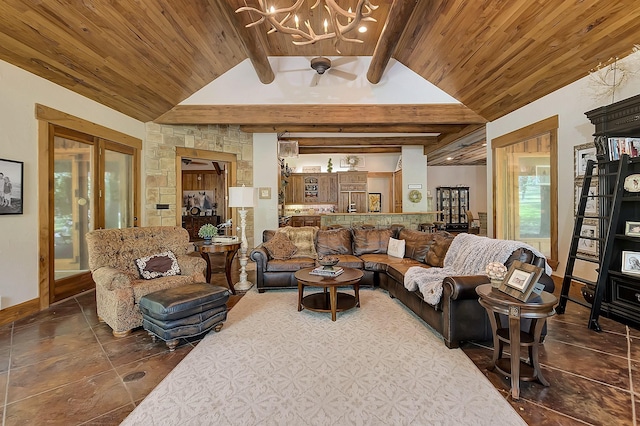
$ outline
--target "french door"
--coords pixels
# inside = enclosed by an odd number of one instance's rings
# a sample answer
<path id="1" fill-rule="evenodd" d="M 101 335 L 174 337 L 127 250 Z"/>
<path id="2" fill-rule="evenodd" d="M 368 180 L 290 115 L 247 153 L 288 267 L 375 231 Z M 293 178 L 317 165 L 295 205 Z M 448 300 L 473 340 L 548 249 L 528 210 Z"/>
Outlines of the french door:
<path id="1" fill-rule="evenodd" d="M 50 182 L 52 186 L 49 199 L 50 241 L 52 257 L 52 275 L 49 294 L 50 304 L 94 287 L 90 274 L 85 236 L 88 231 L 100 228 L 122 228 L 135 226 L 137 218 L 136 206 L 137 180 L 137 152 L 136 148 L 51 124 L 50 129 Z"/>

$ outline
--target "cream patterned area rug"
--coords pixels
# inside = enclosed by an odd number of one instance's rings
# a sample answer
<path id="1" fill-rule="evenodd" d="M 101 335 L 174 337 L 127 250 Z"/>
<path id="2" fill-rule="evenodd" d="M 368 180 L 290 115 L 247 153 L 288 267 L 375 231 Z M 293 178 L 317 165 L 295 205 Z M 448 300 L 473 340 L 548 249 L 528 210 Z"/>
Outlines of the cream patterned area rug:
<path id="1" fill-rule="evenodd" d="M 210 332 L 124 421 L 124 425 L 454 425 L 525 425 L 524 421 L 460 349 L 447 349 L 440 337 L 396 300 L 391 299 L 384 290 L 364 290 L 360 292 L 361 307 L 338 314 L 337 322 L 332 322 L 329 314 L 307 311 L 297 312 L 297 291 L 273 291 L 260 294 L 251 289 L 229 313 L 228 319 L 220 333 Z"/>

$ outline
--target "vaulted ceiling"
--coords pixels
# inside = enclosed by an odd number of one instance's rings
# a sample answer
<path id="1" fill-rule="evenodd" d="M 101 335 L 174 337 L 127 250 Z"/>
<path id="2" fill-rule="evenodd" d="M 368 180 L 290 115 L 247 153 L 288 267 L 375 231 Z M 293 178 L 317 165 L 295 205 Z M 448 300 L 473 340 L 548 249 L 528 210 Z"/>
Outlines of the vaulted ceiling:
<path id="1" fill-rule="evenodd" d="M 339 43 L 342 56 L 373 56 L 367 75 L 374 84 L 382 75 L 391 57 L 460 101 L 462 105 L 417 104 L 403 105 L 368 105 L 367 113 L 347 105 L 276 105 L 267 108 L 244 105 L 177 106 L 180 102 L 249 57 L 261 81 L 268 83 L 274 71 L 269 66 L 268 56 L 337 56 L 333 41 L 322 41 L 306 46 L 294 46 L 289 35 L 278 33 L 267 35 L 267 23 L 247 29 L 244 25 L 259 18 L 254 14 L 233 12 L 240 6 L 257 5 L 257 0 L 148 0 L 126 1 L 92 0 L 53 0 L 41 1 L 3 0 L 0 4 L 0 58 L 15 65 L 141 121 L 238 124 L 251 131 L 341 132 L 374 133 L 378 132 L 435 133 L 439 136 L 404 141 L 423 144 L 427 154 L 434 153 L 464 136 L 475 133 L 479 127 L 585 76 L 597 64 L 630 54 L 634 43 L 640 42 L 640 5 L 637 0 L 542 0 L 370 0 L 380 7 L 372 14 L 378 22 L 368 24 L 367 33 L 354 35 L 364 43 Z M 310 15 L 314 28 L 321 28 L 322 8 Z M 357 0 L 337 0 L 343 8 L 355 7 Z M 271 0 L 275 7 L 292 4 L 292 0 Z M 322 107 L 322 123 L 313 112 Z M 333 148 L 346 142 L 337 138 Z"/>

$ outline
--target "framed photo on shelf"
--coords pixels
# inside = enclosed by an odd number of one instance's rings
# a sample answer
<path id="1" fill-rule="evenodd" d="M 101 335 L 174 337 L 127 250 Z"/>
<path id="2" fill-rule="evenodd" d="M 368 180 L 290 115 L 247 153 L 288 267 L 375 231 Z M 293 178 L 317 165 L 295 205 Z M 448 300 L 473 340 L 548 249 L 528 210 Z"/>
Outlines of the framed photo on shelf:
<path id="1" fill-rule="evenodd" d="M 596 148 L 593 142 L 575 146 L 574 147 L 574 163 L 575 177 L 578 178 L 584 177 L 586 171 L 587 161 L 592 160 L 597 161 L 596 154 Z"/>
<path id="2" fill-rule="evenodd" d="M 588 192 L 588 196 L 585 208 L 585 215 L 597 215 L 598 211 L 598 198 L 595 196 L 598 194 L 598 190 L 597 181 L 592 181 Z M 582 189 L 582 179 L 576 179 L 575 186 L 574 213 L 574 215 L 577 214 L 578 207 L 580 200 Z"/>
<path id="3" fill-rule="evenodd" d="M 16 215 L 23 214 L 23 190 L 24 168 L 24 163 L 19 161 L 0 159 L 0 215 Z"/>
<path id="4" fill-rule="evenodd" d="M 638 275 L 640 276 L 640 252 L 626 251 L 622 251 L 622 261 L 621 272 L 625 274 Z"/>
<path id="5" fill-rule="evenodd" d="M 597 224 L 597 220 L 593 220 L 585 219 L 582 226 L 581 230 L 580 235 L 589 238 L 580 238 L 578 241 L 578 247 L 577 252 L 583 255 L 597 258 L 599 255 L 599 246 L 597 241 L 591 238 L 598 238 L 599 233 Z"/>
<path id="6" fill-rule="evenodd" d="M 625 226 L 625 235 L 627 236 L 640 237 L 640 222 L 626 221 Z"/>
<path id="7" fill-rule="evenodd" d="M 368 211 L 371 212 L 375 212 L 377 213 L 381 212 L 381 193 L 369 193 L 368 196 Z"/>
<path id="8" fill-rule="evenodd" d="M 533 291 L 535 285 L 543 272 L 542 268 L 536 267 L 536 266 L 518 261 L 514 261 L 510 267 L 505 278 L 498 288 L 498 290 L 521 301 L 526 302 Z"/>

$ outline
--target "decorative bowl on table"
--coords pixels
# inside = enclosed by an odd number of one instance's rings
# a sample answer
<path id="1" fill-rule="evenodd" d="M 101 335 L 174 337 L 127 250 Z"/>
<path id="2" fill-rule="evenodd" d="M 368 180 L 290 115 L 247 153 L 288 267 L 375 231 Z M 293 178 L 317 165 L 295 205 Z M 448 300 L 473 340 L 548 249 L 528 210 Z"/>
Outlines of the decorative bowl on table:
<path id="1" fill-rule="evenodd" d="M 339 258 L 334 256 L 325 256 L 319 259 L 318 258 L 318 263 L 326 270 L 333 270 L 333 266 L 334 266 L 339 262 Z"/>

